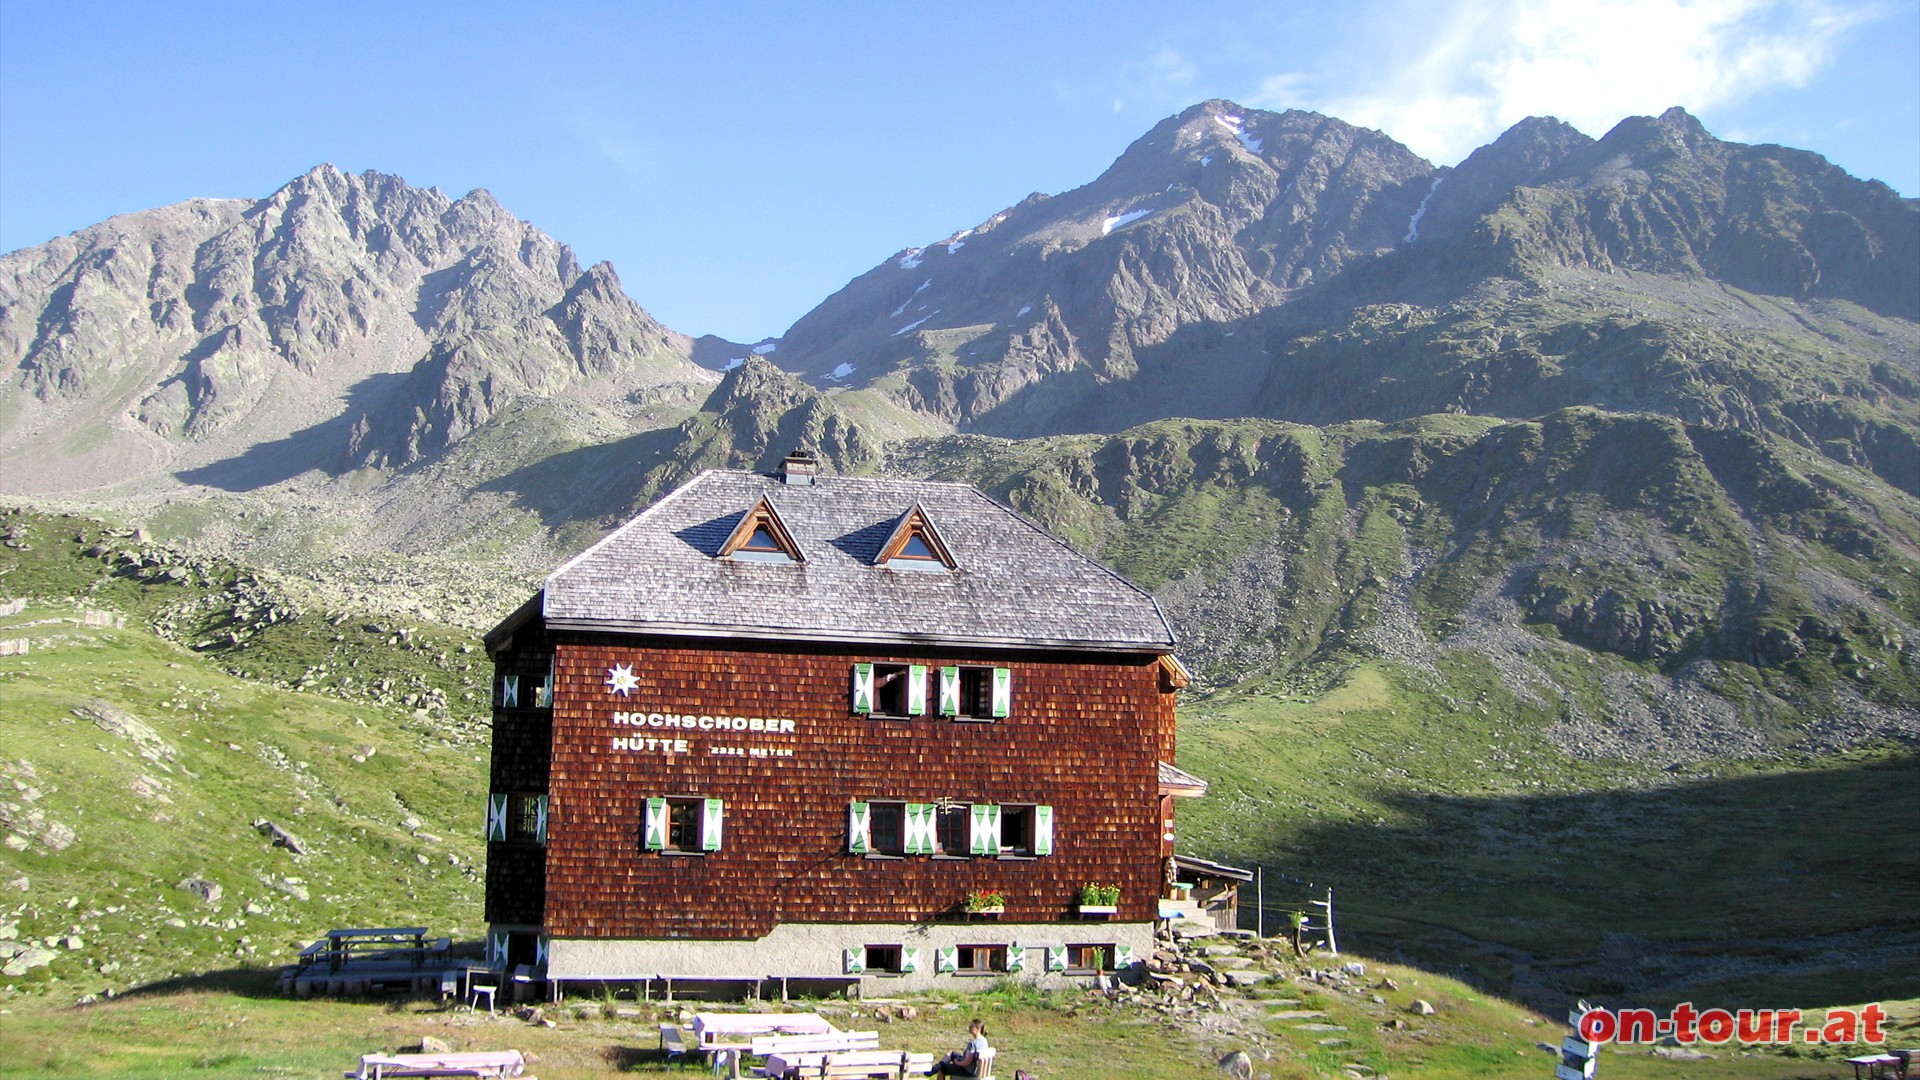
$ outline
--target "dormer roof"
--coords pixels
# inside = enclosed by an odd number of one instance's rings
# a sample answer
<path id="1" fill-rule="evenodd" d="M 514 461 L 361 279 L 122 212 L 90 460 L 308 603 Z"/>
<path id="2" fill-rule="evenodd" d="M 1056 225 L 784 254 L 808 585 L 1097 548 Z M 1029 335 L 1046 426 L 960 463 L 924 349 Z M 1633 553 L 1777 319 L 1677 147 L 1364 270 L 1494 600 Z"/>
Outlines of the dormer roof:
<path id="1" fill-rule="evenodd" d="M 938 564 L 950 570 L 958 568 L 954 557 L 922 505 L 917 501 L 901 515 L 892 532 L 882 544 L 874 560 L 875 565 L 887 565 L 895 560 L 907 563 Z"/>
<path id="2" fill-rule="evenodd" d="M 806 561 L 804 553 L 787 528 L 769 497 L 763 496 L 753 507 L 741 515 L 738 523 L 716 552 L 716 557 L 751 558 L 781 560 L 802 563 Z"/>
<path id="3" fill-rule="evenodd" d="M 549 576 L 541 596 L 541 615 L 552 628 L 786 640 L 913 643 L 1171 652 L 1175 635 L 1150 594 L 968 485 L 942 482 L 819 476 L 811 486 L 788 486 L 778 477 L 732 470 L 702 472 Z M 786 539 L 805 560 L 756 561 L 736 557 L 743 537 L 762 527 Z M 901 553 L 916 537 L 953 569 L 937 573 L 899 572 Z"/>

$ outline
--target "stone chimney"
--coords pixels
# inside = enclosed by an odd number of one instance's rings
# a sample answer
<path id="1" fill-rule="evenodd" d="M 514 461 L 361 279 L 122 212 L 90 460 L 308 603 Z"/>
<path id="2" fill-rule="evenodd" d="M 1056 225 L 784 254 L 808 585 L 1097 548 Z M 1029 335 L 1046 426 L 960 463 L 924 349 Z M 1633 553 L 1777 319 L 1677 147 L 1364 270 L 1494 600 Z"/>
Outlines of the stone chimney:
<path id="1" fill-rule="evenodd" d="M 780 475 L 784 483 L 790 486 L 811 486 L 814 482 L 819 467 L 816 452 L 802 449 L 791 452 L 783 461 Z"/>

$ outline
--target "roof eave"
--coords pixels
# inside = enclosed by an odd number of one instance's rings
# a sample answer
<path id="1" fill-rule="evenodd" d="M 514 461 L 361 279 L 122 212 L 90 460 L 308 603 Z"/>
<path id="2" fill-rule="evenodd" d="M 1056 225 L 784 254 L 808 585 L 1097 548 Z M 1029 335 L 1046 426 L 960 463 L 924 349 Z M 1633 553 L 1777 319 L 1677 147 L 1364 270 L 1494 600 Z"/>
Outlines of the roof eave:
<path id="1" fill-rule="evenodd" d="M 483 635 L 482 642 L 491 651 L 514 634 L 523 625 L 541 615 L 544 605 L 545 589 L 538 591 L 494 628 Z"/>
<path id="2" fill-rule="evenodd" d="M 955 646 L 1044 650 L 1068 650 L 1161 655 L 1172 652 L 1173 641 L 1024 638 L 984 635 L 923 634 L 871 632 L 852 634 L 819 629 L 776 627 L 729 627 L 704 624 L 655 621 L 639 622 L 556 618 L 548 617 L 547 624 L 550 629 L 590 632 L 630 633 L 650 636 L 691 637 L 754 641 Z"/>

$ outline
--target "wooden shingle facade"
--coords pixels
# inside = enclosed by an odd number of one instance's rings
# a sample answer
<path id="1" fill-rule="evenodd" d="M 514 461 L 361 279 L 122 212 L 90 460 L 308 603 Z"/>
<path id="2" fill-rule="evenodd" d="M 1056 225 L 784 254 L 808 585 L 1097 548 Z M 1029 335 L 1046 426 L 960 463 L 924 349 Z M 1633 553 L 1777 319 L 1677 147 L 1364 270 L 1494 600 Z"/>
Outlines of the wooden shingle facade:
<path id="1" fill-rule="evenodd" d="M 1172 854 L 1172 797 L 1197 793 L 1194 779 L 1173 768 L 1174 692 L 1183 680 L 1167 622 L 1147 594 L 965 485 L 815 476 L 800 457 L 781 475 L 705 472 L 554 573 L 542 591 L 486 638 L 497 667 L 486 911 L 494 959 L 543 971 L 551 981 L 784 978 L 965 986 L 971 974 L 1066 980 L 1147 957 Z M 1118 887 L 1110 903 L 1082 903 L 1086 883 Z"/>

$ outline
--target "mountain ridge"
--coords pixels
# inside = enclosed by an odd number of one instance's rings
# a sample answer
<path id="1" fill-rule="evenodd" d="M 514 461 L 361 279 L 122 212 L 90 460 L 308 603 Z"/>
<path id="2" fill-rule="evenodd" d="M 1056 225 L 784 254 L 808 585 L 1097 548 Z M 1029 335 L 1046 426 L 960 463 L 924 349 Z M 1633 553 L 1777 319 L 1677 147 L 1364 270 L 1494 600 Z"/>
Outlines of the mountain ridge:
<path id="1" fill-rule="evenodd" d="M 1377 654 L 1424 665 L 1462 633 L 1506 643 L 1508 690 L 1548 684 L 1603 719 L 1617 710 L 1585 679 L 1536 669 L 1527 633 L 1629 665 L 1647 701 L 1681 701 L 1702 672 L 1753 730 L 1777 730 L 1805 707 L 1848 709 L 1855 691 L 1899 716 L 1859 728 L 1895 740 L 1920 723 L 1920 600 L 1908 586 L 1920 548 L 1920 323 L 1888 308 L 1920 210 L 1803 152 L 1723 143 L 1682 110 L 1624 121 L 1598 140 L 1550 118 L 1526 119 L 1452 169 L 1436 168 L 1382 133 L 1307 112 L 1262 113 L 1216 98 L 1160 121 L 1085 186 L 1029 198 L 933 246 L 903 249 L 829 297 L 781 338 L 750 345 L 672 333 L 627 298 L 611 265 L 588 266 L 478 189 L 457 200 L 384 176 L 315 168 L 263 201 L 183 204 L 0 259 L 0 338 L 20 359 L 0 411 L 0 462 L 58 458 L 20 419 L 103 402 L 160 457 L 176 487 L 116 496 L 133 514 L 173 514 L 201 535 L 295 567 L 328 551 L 351 565 L 368 546 L 422 560 L 479 559 L 531 576 L 702 468 L 766 468 L 794 444 L 818 448 L 830 469 L 965 478 L 1162 591 L 1209 687 L 1334 670 Z M 257 529 L 164 508 L 179 499 L 262 513 Z M 1644 452 L 1681 469 L 1658 477 L 1619 461 Z M 146 263 L 114 248 L 120 235 L 145 238 Z M 1835 246 L 1845 218 L 1874 243 Z M 474 623 L 498 596 L 468 588 Z M 76 455 L 100 470 L 119 444 Z"/>

